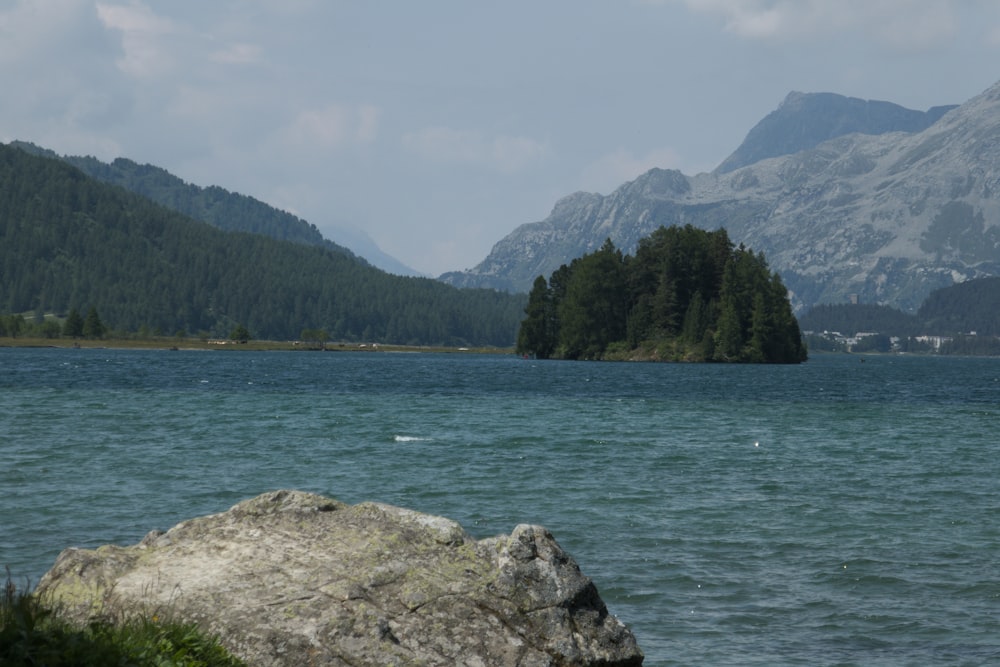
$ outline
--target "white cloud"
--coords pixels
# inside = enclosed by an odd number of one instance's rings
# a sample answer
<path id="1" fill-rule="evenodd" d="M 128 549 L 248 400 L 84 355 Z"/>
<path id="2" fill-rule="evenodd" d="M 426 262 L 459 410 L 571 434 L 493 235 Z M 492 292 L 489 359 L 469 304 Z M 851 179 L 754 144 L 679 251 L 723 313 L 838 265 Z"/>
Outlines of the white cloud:
<path id="1" fill-rule="evenodd" d="M 365 105 L 356 107 L 338 104 L 331 104 L 318 109 L 308 109 L 299 113 L 290 124 L 279 132 L 282 140 L 298 146 L 309 147 L 337 148 L 349 144 L 363 144 L 373 142 L 377 136 L 378 130 L 379 111 L 375 106 Z"/>
<path id="2" fill-rule="evenodd" d="M 722 19 L 726 30 L 753 39 L 777 39 L 802 40 L 853 32 L 862 33 L 893 49 L 906 51 L 930 48 L 952 40 L 959 31 L 955 5 L 937 0 L 769 0 L 671 0 L 683 2 L 692 11 L 718 16 Z"/>
<path id="3" fill-rule="evenodd" d="M 64 152 L 70 150 L 102 155 L 118 143 L 110 137 L 94 135 L 93 130 L 119 124 L 131 108 L 130 100 L 118 84 L 120 73 L 111 62 L 120 51 L 116 38 L 111 37 L 98 19 L 92 2 L 85 0 L 21 0 L 17 2 L 0 3 L 0 86 L 7 91 L 0 120 L 5 138 L 28 140 Z"/>
<path id="4" fill-rule="evenodd" d="M 121 70 L 135 77 L 144 78 L 164 71 L 170 67 L 169 49 L 163 47 L 163 38 L 175 33 L 176 29 L 171 21 L 158 16 L 149 8 L 140 4 L 117 5 L 98 3 L 96 7 L 98 17 L 107 29 L 121 32 L 122 38 L 122 46 L 124 53 L 118 64 Z"/>
<path id="5" fill-rule="evenodd" d="M 60 7 L 47 6 L 43 3 L 19 2 L 13 6 L 0 12 L 0 63 L 16 63 L 24 57 L 26 50 L 38 51 L 42 41 L 58 32 L 58 28 L 54 25 L 63 14 Z M 50 11 L 56 21 L 48 22 L 43 19 Z"/>
<path id="6" fill-rule="evenodd" d="M 500 135 L 491 138 L 476 130 L 461 130 L 439 126 L 425 128 L 417 132 L 405 134 L 402 141 L 406 148 L 431 161 L 485 166 L 505 172 L 513 172 L 546 158 L 550 152 L 547 144 L 526 137 Z"/>
<path id="7" fill-rule="evenodd" d="M 172 90 L 168 101 L 162 109 L 167 116 L 180 118 L 187 122 L 204 122 L 209 119 L 216 119 L 221 115 L 219 110 L 226 110 L 230 101 L 226 96 L 225 92 L 181 83 Z"/>
<path id="8" fill-rule="evenodd" d="M 93 5 L 86 0 L 19 0 L 0 3 L 0 77 L 6 77 L 20 64 L 28 75 L 37 76 L 37 68 L 54 68 L 56 64 L 63 70 L 72 69 L 78 72 L 89 59 L 105 52 L 105 48 L 114 45 L 105 37 L 106 32 L 97 19 Z"/>
<path id="9" fill-rule="evenodd" d="M 362 105 L 356 110 L 357 118 L 357 123 L 355 136 L 360 143 L 369 143 L 375 140 L 377 136 L 379 124 L 380 111 L 377 107 L 370 105 Z"/>
<path id="10" fill-rule="evenodd" d="M 227 46 L 210 54 L 210 59 L 215 62 L 230 65 L 239 65 L 254 64 L 260 61 L 261 56 L 260 49 L 257 45 L 246 43 L 235 43 Z"/>

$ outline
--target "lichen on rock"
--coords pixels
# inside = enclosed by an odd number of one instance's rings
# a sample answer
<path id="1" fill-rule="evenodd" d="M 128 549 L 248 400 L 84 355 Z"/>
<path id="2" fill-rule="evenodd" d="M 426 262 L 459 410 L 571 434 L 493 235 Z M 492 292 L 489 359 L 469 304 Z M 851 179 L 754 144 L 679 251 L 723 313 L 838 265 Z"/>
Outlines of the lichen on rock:
<path id="1" fill-rule="evenodd" d="M 132 614 L 168 614 L 198 623 L 249 665 L 264 667 L 291 665 L 515 665 L 526 666 L 599 665 L 603 667 L 642 665 L 643 656 L 631 631 L 608 612 L 594 584 L 542 526 L 518 525 L 510 535 L 474 540 L 454 521 L 380 503 L 345 504 L 323 496 L 295 491 L 276 491 L 239 503 L 226 512 L 185 521 L 164 532 L 153 531 L 136 546 L 65 550 L 38 584 L 38 595 L 60 606 L 65 614 L 82 622 L 100 613 L 117 619 Z"/>

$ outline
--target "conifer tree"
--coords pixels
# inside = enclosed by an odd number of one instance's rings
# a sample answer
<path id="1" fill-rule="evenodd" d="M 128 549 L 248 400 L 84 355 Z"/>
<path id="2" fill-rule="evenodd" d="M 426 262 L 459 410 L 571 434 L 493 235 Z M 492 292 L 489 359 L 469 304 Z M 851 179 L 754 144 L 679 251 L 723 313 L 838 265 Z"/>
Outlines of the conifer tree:
<path id="1" fill-rule="evenodd" d="M 771 363 L 799 363 L 807 357 L 786 290 L 777 274 L 771 274 L 764 256 L 741 245 L 735 249 L 724 230 L 709 232 L 688 226 L 661 228 L 639 243 L 635 257 L 623 256 L 609 240 L 597 251 L 574 260 L 553 273 L 548 283 L 541 275 L 536 280 L 518 339 L 518 351 L 537 353 L 543 339 L 557 341 L 550 354 L 563 358 L 603 358 L 611 344 L 631 351 L 643 347 L 666 351 L 667 357 L 704 361 Z"/>
<path id="2" fill-rule="evenodd" d="M 78 310 L 74 308 L 69 311 L 69 313 L 63 325 L 63 335 L 68 337 L 77 338 L 82 337 L 84 333 L 84 321 Z"/>
<path id="3" fill-rule="evenodd" d="M 627 309 L 623 255 L 608 239 L 601 249 L 572 263 L 564 297 L 558 307 L 559 327 L 559 347 L 562 356 L 572 359 L 589 358 L 599 358 L 610 343 L 625 339 Z"/>
<path id="4" fill-rule="evenodd" d="M 251 337 L 250 333 L 246 326 L 242 324 L 238 324 L 230 333 L 229 338 L 234 341 L 241 343 L 245 343 L 249 341 Z"/>
<path id="5" fill-rule="evenodd" d="M 548 283 L 543 276 L 538 276 L 529 295 L 528 303 L 525 309 L 526 317 L 518 332 L 517 345 L 516 350 L 518 354 L 529 354 L 541 359 L 549 358 L 554 351 L 556 342 L 554 329 L 555 323 L 551 293 Z"/>
<path id="6" fill-rule="evenodd" d="M 91 306 L 88 311 L 83 323 L 82 331 L 82 335 L 89 339 L 95 339 L 103 337 L 105 333 L 105 327 L 100 318 L 95 307 Z"/>

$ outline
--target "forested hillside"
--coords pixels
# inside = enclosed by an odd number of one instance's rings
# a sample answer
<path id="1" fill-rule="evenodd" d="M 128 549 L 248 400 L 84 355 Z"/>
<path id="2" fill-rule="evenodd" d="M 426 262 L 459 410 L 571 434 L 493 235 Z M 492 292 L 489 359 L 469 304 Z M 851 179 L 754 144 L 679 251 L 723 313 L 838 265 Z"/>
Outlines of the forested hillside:
<path id="1" fill-rule="evenodd" d="M 788 294 L 778 275 L 771 273 L 763 256 L 733 245 L 725 230 L 710 232 L 689 226 L 660 228 L 639 242 L 635 256 L 623 255 L 608 239 L 601 249 L 562 266 L 547 280 L 539 275 L 531 291 L 525 319 L 518 333 L 518 351 L 542 358 L 553 357 L 572 359 L 649 358 L 667 360 L 772 363 L 799 363 L 807 358 L 797 322 L 792 313 Z"/>
<path id="2" fill-rule="evenodd" d="M 277 239 L 322 246 L 353 256 L 350 250 L 325 239 L 315 226 L 287 212 L 278 210 L 252 197 L 228 191 L 218 186 L 201 187 L 186 182 L 162 168 L 147 164 L 142 165 L 125 158 L 118 158 L 109 164 L 89 156 L 63 156 L 30 143 L 16 141 L 9 144 L 32 154 L 61 160 L 78 168 L 86 174 L 101 181 L 120 186 L 175 211 L 224 230 L 250 232 Z"/>
<path id="3" fill-rule="evenodd" d="M 326 330 L 331 339 L 390 342 L 403 344 L 510 345 L 514 340 L 525 299 L 489 290 L 459 290 L 433 280 L 390 276 L 336 248 L 278 241 L 255 234 L 222 231 L 118 188 L 97 181 L 62 161 L 31 155 L 14 147 L 0 146 L 0 312 L 66 315 L 71 310 L 83 312 L 96 307 L 105 326 L 120 331 L 154 330 L 169 334 L 180 332 L 226 336 L 236 324 L 243 324 L 255 338 L 294 339 L 306 328 Z"/>
<path id="4" fill-rule="evenodd" d="M 914 316 L 888 306 L 869 304 L 823 304 L 816 306 L 799 318 L 802 329 L 815 332 L 836 331 L 849 336 L 859 332 L 874 332 L 894 336 L 931 335 L 946 336 L 974 332 L 980 336 L 1000 336 L 1000 277 L 986 277 L 968 281 L 933 291 L 923 302 Z"/>
<path id="5" fill-rule="evenodd" d="M 993 336 L 1000 336 L 1000 277 L 993 276 L 964 282 L 932 292 L 918 310 L 917 314 L 928 331 L 945 333 L 960 332 L 966 333 L 975 331 L 978 335 Z"/>
<path id="6" fill-rule="evenodd" d="M 814 332 L 838 332 L 848 336 L 860 332 L 887 332 L 893 335 L 916 335 L 924 333 L 922 321 L 916 316 L 888 306 L 872 304 L 843 304 L 822 304 L 815 306 L 798 318 L 802 330 Z"/>

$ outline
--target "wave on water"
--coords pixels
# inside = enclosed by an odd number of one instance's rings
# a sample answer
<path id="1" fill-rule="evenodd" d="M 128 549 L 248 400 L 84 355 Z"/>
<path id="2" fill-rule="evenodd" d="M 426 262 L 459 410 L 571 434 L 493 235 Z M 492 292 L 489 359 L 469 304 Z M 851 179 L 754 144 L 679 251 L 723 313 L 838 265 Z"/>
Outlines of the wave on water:
<path id="1" fill-rule="evenodd" d="M 428 442 L 433 439 L 426 437 L 414 436 L 400 435 L 398 434 L 394 436 L 394 441 L 398 443 L 415 442 Z"/>
<path id="2" fill-rule="evenodd" d="M 522 363 L 509 355 L 305 355 L 288 352 L 179 354 L 0 347 L 0 571 L 37 582 L 65 548 L 137 543 L 151 530 L 215 512 L 272 488 L 301 488 L 353 503 L 372 500 L 452 519 L 478 538 L 509 533 L 519 522 L 546 525 L 599 588 L 607 609 L 633 629 L 648 665 L 892 665 L 1000 665 L 1000 568 L 996 567 L 1000 497 L 1000 359 L 872 356 L 861 366 L 854 355 L 815 355 L 804 365 Z"/>

